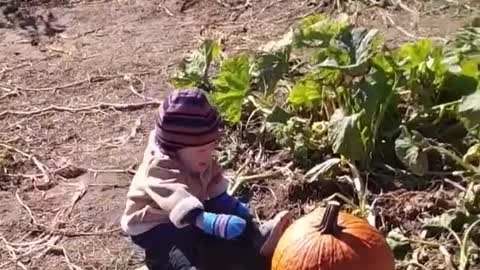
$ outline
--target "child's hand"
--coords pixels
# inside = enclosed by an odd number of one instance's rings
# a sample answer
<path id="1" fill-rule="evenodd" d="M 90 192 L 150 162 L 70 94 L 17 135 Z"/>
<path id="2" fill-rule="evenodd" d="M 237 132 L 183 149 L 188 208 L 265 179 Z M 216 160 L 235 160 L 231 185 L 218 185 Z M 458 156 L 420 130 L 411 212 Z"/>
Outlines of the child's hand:
<path id="1" fill-rule="evenodd" d="M 218 213 L 222 213 L 235 215 L 240 217 L 246 220 L 250 220 L 251 216 L 248 205 L 245 203 L 243 203 L 236 198 L 224 192 L 220 195 L 216 197 L 211 199 L 207 202 L 206 209 L 211 212 Z"/>
<path id="2" fill-rule="evenodd" d="M 196 220 L 196 225 L 205 232 L 212 235 L 227 239 L 233 239 L 239 236 L 244 232 L 246 225 L 246 221 L 238 216 L 223 214 L 217 214 L 209 212 L 203 212 L 199 214 Z"/>
<path id="3" fill-rule="evenodd" d="M 245 219 L 249 219 L 250 217 L 250 213 L 248 204 L 244 203 L 243 203 L 239 201 L 235 209 L 234 210 L 236 214 Z"/>

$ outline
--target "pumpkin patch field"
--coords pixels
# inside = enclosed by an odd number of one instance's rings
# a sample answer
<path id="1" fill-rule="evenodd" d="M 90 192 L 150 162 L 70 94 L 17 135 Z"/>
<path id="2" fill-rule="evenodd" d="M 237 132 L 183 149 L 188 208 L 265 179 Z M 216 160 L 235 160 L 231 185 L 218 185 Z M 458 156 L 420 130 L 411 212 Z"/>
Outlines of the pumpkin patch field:
<path id="1" fill-rule="evenodd" d="M 142 266 L 144 255 L 119 228 L 119 219 L 124 209 L 126 192 L 143 154 L 148 136 L 153 127 L 154 113 L 165 93 L 176 88 L 200 87 L 223 116 L 225 128 L 217 157 L 231 183 L 229 192 L 247 203 L 260 223 L 287 209 L 294 213 L 295 221 L 285 232 L 272 259 L 272 270 L 341 269 L 480 270 L 480 2 L 476 0 L 364 0 L 360 1 L 338 0 L 204 0 L 101 0 L 0 0 L 0 203 L 0 269 L 135 269 Z"/>

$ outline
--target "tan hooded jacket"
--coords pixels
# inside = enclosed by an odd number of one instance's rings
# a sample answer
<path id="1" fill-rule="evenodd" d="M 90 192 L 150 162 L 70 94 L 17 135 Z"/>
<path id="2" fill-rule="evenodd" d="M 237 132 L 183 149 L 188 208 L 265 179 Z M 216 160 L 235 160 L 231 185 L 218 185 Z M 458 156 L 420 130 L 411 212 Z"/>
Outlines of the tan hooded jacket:
<path id="1" fill-rule="evenodd" d="M 192 210 L 196 208 L 203 208 L 203 201 L 216 197 L 226 191 L 228 187 L 228 182 L 223 176 L 222 170 L 218 164 L 212 160 L 207 170 L 201 174 L 194 174 L 185 169 L 180 162 L 161 152 L 154 141 L 154 131 L 149 136 L 148 144 L 145 150 L 143 160 L 134 176 L 127 194 L 126 208 L 121 219 L 121 227 L 128 235 L 137 235 L 147 231 L 162 223 L 173 223 L 176 227 L 181 228 L 188 225 L 183 219 Z"/>

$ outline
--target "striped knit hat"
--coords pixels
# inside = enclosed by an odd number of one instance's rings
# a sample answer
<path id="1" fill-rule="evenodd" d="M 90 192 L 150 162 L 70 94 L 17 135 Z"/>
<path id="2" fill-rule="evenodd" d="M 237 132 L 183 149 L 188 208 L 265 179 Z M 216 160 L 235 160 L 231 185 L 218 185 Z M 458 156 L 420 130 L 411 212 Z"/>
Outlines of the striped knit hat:
<path id="1" fill-rule="evenodd" d="M 210 105 L 205 95 L 199 89 L 185 89 L 183 90 L 177 90 L 168 95 L 164 100 L 158 111 L 156 119 L 156 131 L 155 138 L 158 145 L 166 151 L 175 151 L 185 147 L 190 147 L 206 145 L 220 138 L 220 129 L 224 126 L 220 116 L 214 107 Z"/>

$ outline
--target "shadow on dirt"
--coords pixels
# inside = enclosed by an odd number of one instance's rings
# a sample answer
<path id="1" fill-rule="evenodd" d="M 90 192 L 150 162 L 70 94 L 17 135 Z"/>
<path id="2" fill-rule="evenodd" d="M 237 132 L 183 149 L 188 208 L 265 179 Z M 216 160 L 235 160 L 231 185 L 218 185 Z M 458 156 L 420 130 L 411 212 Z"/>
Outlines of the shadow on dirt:
<path id="1" fill-rule="evenodd" d="M 5 0 L 0 3 L 0 9 L 2 13 L 0 16 L 0 29 L 2 28 L 11 29 L 15 31 L 19 31 L 19 34 L 26 35 L 30 38 L 30 42 L 32 46 L 38 46 L 42 35 L 50 38 L 65 31 L 66 27 L 57 23 L 57 19 L 51 11 L 42 12 L 42 14 L 37 14 L 41 12 L 36 12 L 33 7 L 40 5 L 46 1 L 39 1 Z"/>

